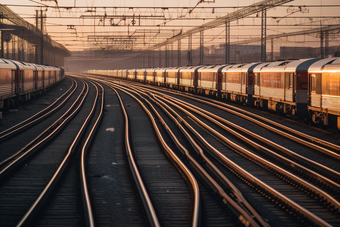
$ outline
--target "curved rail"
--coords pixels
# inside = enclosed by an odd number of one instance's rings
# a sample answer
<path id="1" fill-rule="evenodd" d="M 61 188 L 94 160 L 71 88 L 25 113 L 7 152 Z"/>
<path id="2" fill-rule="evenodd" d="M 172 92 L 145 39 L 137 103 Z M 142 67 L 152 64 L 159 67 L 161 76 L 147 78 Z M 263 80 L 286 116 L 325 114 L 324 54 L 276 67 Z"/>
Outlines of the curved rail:
<path id="1" fill-rule="evenodd" d="M 293 158 L 297 159 L 311 167 L 315 168 L 329 176 L 330 176 L 334 179 L 340 179 L 340 173 L 328 167 L 316 162 L 306 158 L 298 154 L 265 138 L 231 122 L 224 119 L 203 109 L 189 103 L 175 98 L 174 97 L 166 96 L 166 98 L 172 100 L 183 107 L 192 111 L 198 114 L 211 121 L 217 125 L 230 133 L 236 137 L 244 141 L 255 148 L 286 164 L 288 166 L 304 173 L 322 183 L 329 186 L 338 191 L 340 191 L 340 185 L 337 183 L 293 161 L 286 158 L 267 148 L 262 146 L 257 143 L 250 140 L 250 139 L 227 127 L 223 124 L 221 122 L 225 123 L 262 142 L 274 148 L 283 152 Z"/>
<path id="2" fill-rule="evenodd" d="M 55 112 L 62 107 L 75 91 L 77 88 L 77 83 L 72 78 L 72 86 L 61 96 L 51 104 L 49 106 L 30 117 L 19 123 L 1 132 L 0 133 L 0 143 L 21 132 L 30 127 L 49 116 Z"/>
<path id="3" fill-rule="evenodd" d="M 249 112 L 240 108 L 227 104 L 223 102 L 195 95 L 188 93 L 182 94 L 179 92 L 175 92 L 163 89 L 157 88 L 152 88 L 154 90 L 159 90 L 170 93 L 187 98 L 209 105 L 245 119 L 258 125 L 279 135 L 284 136 L 289 139 L 304 145 L 332 157 L 340 160 L 340 154 L 328 149 L 332 149 L 340 153 L 340 146 L 318 138 L 311 136 L 288 127 L 281 124 Z M 266 122 L 275 126 L 282 129 L 280 130 L 269 125 L 259 121 L 260 120 Z M 295 134 L 312 142 L 310 142 L 292 135 Z M 149 88 L 149 89 L 152 87 L 143 85 L 138 86 Z M 291 134 L 281 131 L 285 130 L 291 133 Z M 320 145 L 313 144 L 315 143 Z M 321 147 L 321 145 L 325 147 Z"/>
<path id="4" fill-rule="evenodd" d="M 93 216 L 91 203 L 87 185 L 86 177 L 85 158 L 87 150 L 96 131 L 103 116 L 104 102 L 104 89 L 101 85 L 97 83 L 98 86 L 101 87 L 101 93 L 98 95 L 100 99 L 100 112 L 84 144 L 82 148 L 81 155 L 81 161 L 80 159 L 81 165 L 80 171 L 81 173 L 81 182 L 83 198 L 84 203 L 86 212 L 85 217 L 86 215 L 86 222 L 87 226 L 94 227 L 95 225 Z M 94 104 L 93 109 L 95 106 Z"/>
<path id="5" fill-rule="evenodd" d="M 129 123 L 128 116 L 123 103 L 118 92 L 112 87 L 111 87 L 116 94 L 119 100 L 121 106 L 125 121 L 125 142 L 126 150 L 129 160 L 130 165 L 134 175 L 137 182 L 136 182 L 140 191 L 140 193 L 147 211 L 148 217 L 151 225 L 155 227 L 160 227 L 160 223 L 159 222 L 151 200 L 146 189 L 141 176 L 139 172 L 138 168 L 133 157 L 132 151 L 130 146 L 129 135 Z"/>
<path id="6" fill-rule="evenodd" d="M 182 122 L 193 131 L 198 138 L 211 150 L 222 160 L 228 165 L 231 166 L 239 172 L 243 174 L 250 181 L 254 182 L 289 205 L 303 214 L 312 221 L 320 225 L 329 226 L 330 225 L 315 215 L 300 206 L 271 187 L 255 177 L 233 162 L 226 157 L 211 145 L 200 135 L 185 121 Z M 158 97 L 168 103 L 174 106 L 189 115 L 193 119 L 197 122 L 200 122 L 201 125 L 213 132 L 213 129 L 209 129 L 210 127 L 206 125 L 194 116 L 184 109 L 177 105 L 170 102 L 162 97 Z M 215 136 L 216 134 L 225 141 L 229 141 L 231 145 L 245 153 L 249 153 L 247 150 L 233 143 L 226 138 L 220 134 L 216 132 Z M 286 174 L 290 175 L 294 180 L 298 178 L 284 170 L 279 167 L 274 168 L 280 169 Z M 338 203 L 332 197 L 328 196 L 336 205 Z M 328 195 L 315 187 L 315 190 L 326 195 Z M 258 159 L 268 162 L 260 158 Z M 300 181 L 304 181 L 300 179 Z"/>
<path id="7" fill-rule="evenodd" d="M 74 102 L 64 114 L 60 117 L 51 125 L 41 133 L 34 139 L 17 152 L 6 159 L 0 162 L 0 168 L 4 168 L 0 172 L 0 178 L 4 176 L 6 172 L 13 168 L 24 160 L 24 156 L 32 154 L 34 150 L 37 150 L 41 146 L 48 142 L 53 136 L 57 134 L 71 118 L 79 109 L 80 105 L 84 102 L 85 94 L 87 94 L 87 87 L 83 81 L 83 88 L 82 90 Z M 10 163 L 10 164 L 5 167 L 6 163 Z M 76 104 L 79 104 L 79 107 L 77 108 Z"/>
<path id="8" fill-rule="evenodd" d="M 69 160 L 71 156 L 74 152 L 89 122 L 92 117 L 94 112 L 94 108 L 93 107 L 90 113 L 86 119 L 81 127 L 81 128 L 74 139 L 66 155 L 56 171 L 48 183 L 33 204 L 30 208 L 22 218 L 17 225 L 18 226 L 23 226 L 28 225 L 30 220 L 38 213 L 39 209 L 47 198 L 51 192 L 53 188 L 58 182 L 60 180 L 68 165 L 70 163 Z M 87 83 L 86 82 L 87 87 L 86 92 L 83 96 L 82 102 L 84 101 L 89 91 Z M 74 114 L 78 112 L 81 106 L 82 105 L 79 105 L 76 110 L 73 111 Z M 68 118 L 63 121 L 65 121 L 69 120 L 71 116 L 68 117 Z M 94 106 L 97 101 L 97 97 L 95 99 Z M 98 88 L 96 87 L 97 91 L 97 95 L 98 95 Z M 73 114 L 72 117 L 74 116 Z"/>
<path id="9" fill-rule="evenodd" d="M 238 198 L 240 198 L 241 202 L 245 204 L 251 214 L 248 213 L 247 209 L 241 208 L 234 200 L 229 197 L 223 189 L 205 170 L 190 154 L 186 148 L 181 144 L 175 135 L 165 122 L 164 120 L 150 102 L 135 91 L 131 91 L 140 97 L 145 100 L 152 109 L 157 116 L 163 126 L 173 140 L 177 146 L 189 159 L 195 168 L 200 174 L 203 178 L 207 180 L 218 193 L 224 198 L 224 202 L 231 208 L 236 215 L 239 215 L 239 220 L 246 226 L 258 226 L 258 225 L 251 216 L 254 215 L 259 222 L 264 226 L 270 226 L 262 218 L 250 205 L 244 198 L 240 192 L 236 193 Z M 182 126 L 181 128 L 185 134 L 194 147 L 200 148 L 194 141 L 186 130 Z M 220 175 L 223 175 L 225 181 L 235 189 L 236 187 L 228 180 L 226 178 L 222 173 L 218 171 Z M 176 119 L 161 105 L 159 105 L 172 119 L 176 121 Z M 208 162 L 216 171 L 218 169 L 210 162 Z M 128 90 L 126 88 L 119 86 L 121 89 Z M 176 124 L 179 126 L 181 124 Z"/>

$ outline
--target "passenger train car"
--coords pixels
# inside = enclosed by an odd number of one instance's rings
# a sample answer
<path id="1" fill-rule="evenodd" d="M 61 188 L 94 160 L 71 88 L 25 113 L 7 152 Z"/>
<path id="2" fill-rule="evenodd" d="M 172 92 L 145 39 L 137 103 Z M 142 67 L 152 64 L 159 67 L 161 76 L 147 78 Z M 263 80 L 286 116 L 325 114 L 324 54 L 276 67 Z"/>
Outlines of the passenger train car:
<path id="1" fill-rule="evenodd" d="M 0 58 L 0 109 L 16 104 L 22 101 L 28 100 L 32 97 L 43 92 L 48 88 L 54 84 L 58 82 L 64 78 L 64 70 L 60 68 L 35 64 L 18 61 L 3 59 Z"/>
<path id="2" fill-rule="evenodd" d="M 287 115 L 292 115 L 313 123 L 326 126 L 331 125 L 336 126 L 340 131 L 340 57 L 335 58 L 290 60 L 271 62 L 263 62 L 243 64 L 202 66 L 175 67 L 152 69 L 131 69 L 127 70 L 127 79 L 140 82 L 153 84 L 204 95 L 231 101 L 272 111 Z M 110 75 L 102 70 L 93 70 L 87 72 L 91 74 Z"/>

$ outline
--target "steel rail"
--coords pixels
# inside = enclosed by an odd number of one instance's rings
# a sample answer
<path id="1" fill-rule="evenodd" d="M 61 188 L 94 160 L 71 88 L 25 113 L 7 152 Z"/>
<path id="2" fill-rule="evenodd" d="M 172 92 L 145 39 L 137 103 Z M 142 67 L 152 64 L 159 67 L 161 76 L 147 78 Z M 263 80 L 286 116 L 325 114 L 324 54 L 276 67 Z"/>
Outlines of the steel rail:
<path id="1" fill-rule="evenodd" d="M 183 122 L 185 120 L 169 106 L 154 96 L 154 99 L 159 103 L 161 103 L 159 105 L 162 109 L 173 121 L 180 129 L 189 141 L 198 154 L 199 154 L 211 169 L 217 174 L 218 178 L 227 184 L 233 192 L 233 193 L 241 204 L 242 202 L 244 205 L 249 211 L 258 221 L 260 223 L 264 226 L 269 226 L 269 224 L 262 219 L 262 218 L 257 212 L 248 202 L 244 197 L 242 193 L 238 189 L 216 166 L 207 158 L 203 151 L 203 150 L 196 142 L 189 133 L 181 124 L 179 121 Z M 167 110 L 168 108 L 172 113 L 172 114 Z M 173 116 L 175 115 L 176 117 Z"/>
<path id="2" fill-rule="evenodd" d="M 176 118 L 180 119 L 180 116 L 176 114 L 175 118 L 167 109 L 171 108 L 163 102 L 154 97 L 156 103 L 172 120 L 180 129 L 192 146 L 196 151 L 203 159 L 206 163 L 217 175 L 219 179 L 220 179 L 228 185 L 240 203 L 242 203 L 248 210 L 258 221 L 263 226 L 271 226 L 266 222 L 263 219 L 251 205 L 247 201 L 242 194 L 226 176 L 206 157 L 204 153 L 202 148 L 198 145 L 185 128 L 180 124 Z M 213 178 L 209 178 L 207 177 L 217 189 L 222 197 L 227 200 L 227 205 L 230 204 L 234 207 L 236 205 L 230 201 L 230 197 L 226 198 L 225 192 L 224 192 L 223 188 L 219 186 L 215 186 L 218 182 L 215 182 Z M 189 154 L 186 154 L 192 162 L 196 165 L 201 169 L 202 168 L 188 152 L 189 151 L 185 151 Z M 204 169 L 200 171 L 202 171 L 204 175 L 208 174 Z M 238 219 L 242 221 L 242 218 Z M 238 206 L 236 209 L 239 210 Z"/>
<path id="3" fill-rule="evenodd" d="M 269 155 L 274 158 L 280 161 L 285 161 L 286 165 L 290 167 L 303 172 L 309 175 L 312 174 L 314 179 L 334 188 L 338 191 L 340 191 L 340 185 L 333 181 L 334 179 L 336 180 L 340 179 L 340 173 L 328 167 L 317 162 L 304 157 L 282 146 L 248 130 L 210 112 L 182 100 L 156 92 L 158 94 L 177 101 L 184 107 L 188 109 L 189 108 L 207 119 L 206 115 L 207 115 L 219 121 L 211 120 L 213 122 L 235 136 L 245 141 L 252 146 L 262 152 L 265 151 Z M 231 129 L 220 123 L 221 122 L 225 123 L 228 125 L 272 147 L 273 148 L 285 153 L 287 155 L 302 162 L 310 168 L 313 168 L 324 173 L 324 174 L 332 177 L 333 180 L 329 179 L 312 170 L 310 170 L 292 160 L 290 160 L 256 143 L 254 143 L 247 138 L 243 136 Z"/>
<path id="4" fill-rule="evenodd" d="M 63 160 L 54 174 L 43 190 L 35 201 L 30 208 L 21 219 L 16 226 L 25 226 L 29 225 L 31 218 L 38 213 L 39 209 L 47 199 L 53 188 L 58 182 L 62 177 L 62 175 L 65 171 L 67 167 L 70 163 L 70 157 L 74 152 L 89 122 L 93 115 L 93 109 L 92 109 L 77 134 L 69 148 L 68 151 Z M 79 105 L 76 110 L 73 111 L 73 115 L 66 118 L 63 122 L 69 121 L 80 109 L 82 105 Z M 86 91 L 82 98 L 82 103 L 84 103 L 86 97 L 89 91 L 88 85 L 86 82 Z M 95 104 L 97 100 L 95 97 Z M 55 131 L 60 127 L 59 126 Z M 97 91 L 98 95 L 98 88 Z"/>
<path id="5" fill-rule="evenodd" d="M 263 226 L 269 227 L 269 224 L 262 219 L 262 218 L 256 211 L 247 201 L 239 190 L 232 183 L 204 154 L 202 149 L 195 141 L 191 136 L 187 130 L 180 124 L 176 118 L 180 118 L 180 117 L 177 113 L 175 118 L 167 109 L 171 109 L 166 104 L 158 99 L 152 93 L 153 99 L 148 94 L 148 97 L 162 109 L 172 120 L 179 128 L 188 140 L 197 153 L 201 155 L 210 168 L 214 170 L 220 179 L 228 185 L 232 190 L 234 195 L 238 198 L 239 202 L 244 204 L 246 208 Z M 231 199 L 222 188 L 205 170 L 190 154 L 188 150 L 182 145 L 176 136 L 172 131 L 167 125 L 164 120 L 154 108 L 153 106 L 152 108 L 157 115 L 164 127 L 172 138 L 180 150 L 184 151 L 183 152 L 201 173 L 216 189 L 219 193 L 226 201 L 227 205 L 231 204 L 234 210 L 236 206 L 236 210 L 244 216 L 238 220 L 244 220 L 245 217 L 243 213 L 240 209 L 244 210 L 236 204 Z M 246 220 L 253 219 L 250 217 L 246 217 Z M 252 224 L 248 221 L 245 225 Z"/>
<path id="6" fill-rule="evenodd" d="M 24 156 L 28 155 L 36 150 L 43 145 L 48 142 L 50 138 L 54 136 L 59 130 L 61 130 L 68 121 L 64 121 L 69 117 L 67 116 L 71 116 L 77 112 L 75 112 L 71 114 L 71 111 L 76 108 L 76 104 L 78 103 L 82 103 L 84 101 L 80 99 L 86 91 L 86 89 L 87 89 L 83 81 L 83 88 L 77 98 L 68 110 L 59 118 L 51 125 L 41 133 L 34 139 L 17 152 L 6 159 L 0 162 L 0 167 L 3 168 L 0 172 L 0 178 L 1 178 L 9 171 L 17 165 L 22 162 Z M 12 162 L 6 166 L 4 165 L 9 162 Z"/>
<path id="7" fill-rule="evenodd" d="M 156 90 L 160 90 L 197 101 L 217 108 L 225 111 L 232 114 L 243 118 L 275 133 L 279 135 L 284 136 L 289 139 L 302 144 L 313 149 L 335 158 L 340 160 L 340 155 L 330 150 L 329 149 L 333 149 L 340 152 L 340 146 L 318 138 L 311 136 L 288 127 L 281 124 L 257 115 L 257 114 L 252 113 L 237 107 L 216 100 L 203 97 L 198 97 L 197 95 L 193 95 L 188 93 L 184 94 L 180 94 L 179 92 L 174 92 L 159 88 L 152 88 Z M 295 136 L 273 127 L 269 125 L 259 121 L 259 120 L 263 121 L 273 125 L 284 130 L 301 137 L 312 142 L 309 142 Z M 327 149 L 323 147 L 319 146 L 320 145 L 330 148 Z M 254 119 L 255 118 L 260 119 L 258 120 Z M 318 145 L 312 143 L 314 143 L 320 144 Z"/>
<path id="8" fill-rule="evenodd" d="M 200 172 L 200 175 L 204 177 L 215 189 L 225 200 L 224 202 L 228 205 L 230 204 L 232 209 L 236 215 L 240 215 L 239 220 L 246 226 L 259 226 L 248 213 L 242 208 L 233 200 L 229 197 L 222 187 L 214 180 L 196 160 L 191 156 L 189 152 L 182 144 L 163 119 L 158 112 L 151 103 L 137 92 L 135 91 L 131 91 L 147 102 L 150 107 L 157 116 L 157 117 L 176 145 L 182 153 L 186 155 L 193 164 L 195 169 Z M 259 216 L 253 208 L 254 213 L 251 213 L 257 217 L 258 217 L 259 222 L 265 226 L 270 226 L 265 222 L 264 222 L 260 215 Z M 195 142 L 185 130 L 185 135 L 191 138 L 190 142 L 195 144 L 197 148 L 199 146 Z M 171 114 L 164 109 L 164 107 L 158 104 L 169 116 L 173 119 L 175 119 Z M 123 87 L 122 87 L 123 90 L 129 90 Z M 149 95 L 143 93 L 147 96 Z M 149 97 L 151 100 L 153 99 Z"/>
<path id="9" fill-rule="evenodd" d="M 194 206 L 193 210 L 192 227 L 196 227 L 199 226 L 199 216 L 200 200 L 199 196 L 200 192 L 198 184 L 195 178 L 191 172 L 178 157 L 167 144 L 163 138 L 163 137 L 151 113 L 150 112 L 140 100 L 130 93 L 124 90 L 121 90 L 136 100 L 148 115 L 151 121 L 159 140 L 163 147 L 171 158 L 178 166 L 183 172 L 186 176 L 187 178 L 190 182 L 195 196 L 194 197 Z M 121 86 L 114 84 L 117 87 L 123 88 Z"/>
<path id="10" fill-rule="evenodd" d="M 85 215 L 87 218 L 86 222 L 87 226 L 94 227 L 95 225 L 94 220 L 91 203 L 87 185 L 86 175 L 85 160 L 86 153 L 93 137 L 100 123 L 103 116 L 104 102 L 104 89 L 98 82 L 97 84 L 101 89 L 101 93 L 99 94 L 100 102 L 100 112 L 89 134 L 86 139 L 82 148 L 81 155 L 80 163 L 81 163 L 80 167 L 81 175 L 81 183 L 83 199 L 85 206 L 86 213 Z M 94 85 L 95 86 L 93 82 L 89 81 Z"/>
<path id="11" fill-rule="evenodd" d="M 226 157 L 216 149 L 212 146 L 200 135 L 195 133 L 198 138 L 212 150 L 213 150 L 216 155 L 228 165 L 231 166 L 244 175 L 250 180 L 254 182 L 283 201 L 285 201 L 288 205 L 297 210 L 303 214 L 309 219 L 316 224 L 326 226 L 331 226 L 323 220 L 318 217 L 283 195 L 271 187 L 244 170 Z M 164 98 L 159 96 L 160 99 L 174 106 L 186 114 L 190 116 L 190 118 L 197 122 L 204 127 L 222 139 L 236 149 L 241 151 L 253 158 L 259 161 L 263 161 L 265 163 L 269 163 L 269 162 L 253 154 L 239 145 L 235 144 L 222 135 L 217 132 L 198 119 L 190 113 L 181 107 L 175 104 Z M 281 171 L 295 180 L 302 182 L 305 182 L 279 167 L 272 164 L 276 170 L 280 170 Z M 321 194 L 327 195 L 321 190 L 311 185 L 311 188 L 313 188 Z M 338 202 L 328 195 L 329 196 L 331 202 L 332 200 L 336 205 Z M 186 126 L 192 128 L 187 122 Z M 306 181 L 305 184 L 309 185 Z"/>
<path id="12" fill-rule="evenodd" d="M 179 108 L 187 114 L 196 122 L 211 132 L 232 147 L 238 150 L 245 155 L 260 162 L 271 169 L 279 172 L 284 174 L 291 179 L 308 188 L 309 188 L 322 198 L 327 201 L 331 203 L 334 208 L 340 210 L 340 203 L 327 193 L 311 184 L 282 168 L 271 162 L 266 160 L 259 156 L 254 154 L 248 150 L 239 145 L 238 145 L 227 138 L 206 124 L 188 111 L 181 107 L 186 105 L 180 105 L 178 101 L 171 100 L 177 104 L 176 107 Z M 260 149 L 267 149 L 259 145 L 254 145 Z M 175 103 L 172 103 L 168 100 L 162 97 L 162 98 L 172 105 Z M 215 120 L 207 116 L 205 117 L 211 121 L 215 121 Z M 248 138 L 241 136 L 245 141 L 249 141 Z M 236 133 L 235 131 L 231 133 Z"/>
<path id="13" fill-rule="evenodd" d="M 130 166 L 132 173 L 133 174 L 138 188 L 139 188 L 139 192 L 142 199 L 148 215 L 148 218 L 151 226 L 156 227 L 160 227 L 160 224 L 158 218 L 147 191 L 142 178 L 140 174 L 136 163 L 134 159 L 132 150 L 130 145 L 129 132 L 129 120 L 128 115 L 125 109 L 124 104 L 119 94 L 116 90 L 111 84 L 107 84 L 116 94 L 119 100 L 124 117 L 125 123 L 125 146 Z"/>
<path id="14" fill-rule="evenodd" d="M 17 152 L 4 160 L 3 159 L 0 163 L 0 168 L 4 166 L 7 162 L 10 162 L 14 160 L 15 158 L 29 149 L 31 149 L 28 151 L 32 151 L 32 150 L 37 148 L 39 146 L 33 146 L 37 144 L 36 143 L 48 133 L 52 131 L 59 125 L 63 122 L 63 120 L 71 111 L 71 110 L 75 108 L 75 106 L 79 101 L 82 95 L 85 90 L 85 85 L 83 81 L 83 88 L 82 90 L 74 102 L 64 114 L 60 117 L 46 129 L 35 138 Z M 0 176 L 2 172 L 0 170 Z"/>
<path id="15" fill-rule="evenodd" d="M 49 106 L 30 117 L 19 123 L 1 132 L 0 133 L 0 143 L 20 132 L 32 126 L 49 116 L 57 110 L 61 108 L 71 96 L 75 91 L 77 88 L 77 84 L 72 78 L 72 86 L 61 96 L 51 104 Z"/>

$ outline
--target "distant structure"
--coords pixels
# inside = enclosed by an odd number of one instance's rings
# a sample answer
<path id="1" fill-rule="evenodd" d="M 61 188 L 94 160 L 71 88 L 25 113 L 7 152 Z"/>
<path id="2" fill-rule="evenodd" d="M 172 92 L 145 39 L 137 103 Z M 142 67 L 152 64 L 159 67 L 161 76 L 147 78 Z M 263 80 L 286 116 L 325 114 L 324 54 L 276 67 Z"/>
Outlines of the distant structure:
<path id="1" fill-rule="evenodd" d="M 44 33 L 44 22 L 46 19 L 46 11 L 42 10 L 36 10 L 36 26 L 30 24 L 6 6 L 0 4 L 0 35 L 1 39 L 0 44 L 0 57 L 4 58 L 41 64 L 46 64 L 54 66 L 64 66 L 64 57 L 70 56 L 70 52 L 62 45 L 52 40 L 48 35 Z"/>
<path id="2" fill-rule="evenodd" d="M 229 46 L 230 50 L 230 63 L 237 63 L 252 62 L 259 61 L 259 60 L 261 56 L 261 45 L 231 45 Z M 215 54 L 218 54 L 225 55 L 225 51 L 226 49 L 225 44 L 220 44 L 218 49 L 215 50 Z"/>
<path id="3" fill-rule="evenodd" d="M 321 54 L 320 47 L 314 47 L 316 48 L 310 47 L 287 47 L 283 46 L 281 47 L 280 48 L 280 59 L 294 59 L 313 58 L 317 58 L 321 57 Z M 335 53 L 340 51 L 340 46 L 331 46 L 329 47 L 328 48 L 328 55 L 323 57 L 327 57 L 336 56 Z"/>

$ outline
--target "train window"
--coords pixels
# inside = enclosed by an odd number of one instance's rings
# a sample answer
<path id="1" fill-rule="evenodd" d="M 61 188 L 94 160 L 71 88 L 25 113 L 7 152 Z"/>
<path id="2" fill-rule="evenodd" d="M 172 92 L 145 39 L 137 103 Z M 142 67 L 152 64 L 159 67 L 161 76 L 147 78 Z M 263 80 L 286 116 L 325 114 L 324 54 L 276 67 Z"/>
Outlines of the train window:
<path id="1" fill-rule="evenodd" d="M 192 79 L 192 75 L 191 72 L 183 72 L 181 73 L 182 79 Z"/>
<path id="2" fill-rule="evenodd" d="M 202 72 L 198 75 L 200 75 L 200 80 L 205 81 L 215 81 L 215 73 L 213 72 Z"/>
<path id="3" fill-rule="evenodd" d="M 294 74 L 292 73 L 290 73 L 290 79 L 289 88 L 293 88 L 294 80 Z"/>
<path id="4" fill-rule="evenodd" d="M 242 82 L 240 83 L 245 84 L 246 84 L 246 73 L 241 73 L 241 78 Z"/>
<path id="5" fill-rule="evenodd" d="M 339 77 L 340 79 L 340 73 L 335 72 L 329 73 L 328 72 L 322 74 L 322 93 L 326 95 L 330 95 L 339 96 L 340 94 L 340 82 Z"/>
<path id="6" fill-rule="evenodd" d="M 312 93 L 317 94 L 321 94 L 321 87 L 322 89 L 321 83 L 322 85 L 321 80 L 321 74 L 311 74 L 310 76 L 311 88 L 310 86 L 311 92 Z"/>
<path id="7" fill-rule="evenodd" d="M 294 73 L 285 73 L 285 85 L 286 89 L 292 89 L 293 87 Z"/>
<path id="8" fill-rule="evenodd" d="M 254 76 L 255 74 L 254 85 L 255 85 L 259 86 L 260 84 L 260 73 L 255 73 Z"/>
<path id="9" fill-rule="evenodd" d="M 285 61 L 281 63 L 277 66 L 283 66 L 288 64 L 290 62 L 288 62 Z"/>

